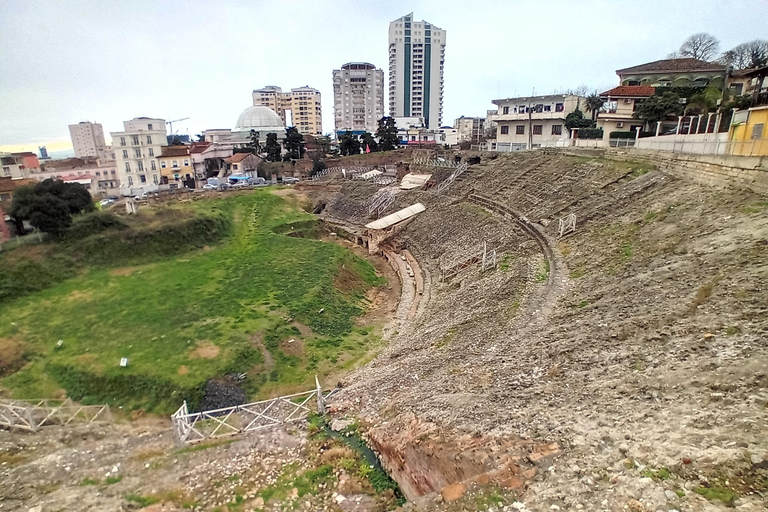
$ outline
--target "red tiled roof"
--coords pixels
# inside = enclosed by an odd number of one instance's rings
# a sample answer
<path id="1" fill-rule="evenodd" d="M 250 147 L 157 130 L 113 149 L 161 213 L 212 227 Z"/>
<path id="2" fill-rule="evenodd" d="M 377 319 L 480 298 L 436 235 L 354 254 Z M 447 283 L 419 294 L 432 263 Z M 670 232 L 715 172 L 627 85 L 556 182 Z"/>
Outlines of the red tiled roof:
<path id="1" fill-rule="evenodd" d="M 618 75 L 634 73 L 655 73 L 678 72 L 689 72 L 726 71 L 726 66 L 724 65 L 691 58 L 683 58 L 679 59 L 665 59 L 617 70 Z"/>
<path id="2" fill-rule="evenodd" d="M 231 156 L 226 158 L 224 162 L 231 163 L 238 163 L 246 159 L 247 157 L 253 155 L 250 153 L 236 153 Z"/>
<path id="3" fill-rule="evenodd" d="M 601 93 L 599 97 L 647 97 L 655 95 L 655 87 L 651 86 L 619 86 Z"/>
<path id="4" fill-rule="evenodd" d="M 175 157 L 188 156 L 190 153 L 190 147 L 185 145 L 174 145 L 170 146 L 166 146 L 162 147 L 162 152 L 160 157 Z"/>
<path id="5" fill-rule="evenodd" d="M 193 154 L 202 153 L 212 144 L 209 142 L 195 142 L 191 144 L 190 149 L 190 153 Z"/>

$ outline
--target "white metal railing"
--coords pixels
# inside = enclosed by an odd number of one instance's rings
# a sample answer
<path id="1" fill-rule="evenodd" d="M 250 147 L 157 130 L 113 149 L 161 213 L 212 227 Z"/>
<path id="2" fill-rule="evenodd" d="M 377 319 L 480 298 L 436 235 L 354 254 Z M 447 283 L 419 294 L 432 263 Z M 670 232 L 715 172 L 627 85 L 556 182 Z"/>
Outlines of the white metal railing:
<path id="1" fill-rule="evenodd" d="M 193 413 L 189 412 L 186 402 L 171 416 L 174 434 L 179 445 L 235 435 L 245 432 L 274 427 L 302 420 L 306 418 L 313 408 L 320 414 L 325 413 L 325 402 L 336 390 L 324 394 L 316 378 L 316 386 L 313 390 L 235 406 Z M 312 404 L 313 398 L 316 404 Z"/>
<path id="2" fill-rule="evenodd" d="M 372 199 L 368 206 L 368 216 L 377 218 L 395 201 L 395 195 L 393 191 L 385 188 L 381 193 Z"/>
<path id="3" fill-rule="evenodd" d="M 0 399 L 0 427 L 15 428 L 34 432 L 44 425 L 68 425 L 72 423 L 111 423 L 113 419 L 108 405 L 79 405 L 68 398 L 64 400 L 51 400 L 47 399 L 35 400 L 24 400 Z"/>
<path id="4" fill-rule="evenodd" d="M 558 237 L 562 237 L 567 234 L 575 231 L 576 227 L 576 216 L 573 212 L 565 217 L 560 218 L 558 224 Z"/>

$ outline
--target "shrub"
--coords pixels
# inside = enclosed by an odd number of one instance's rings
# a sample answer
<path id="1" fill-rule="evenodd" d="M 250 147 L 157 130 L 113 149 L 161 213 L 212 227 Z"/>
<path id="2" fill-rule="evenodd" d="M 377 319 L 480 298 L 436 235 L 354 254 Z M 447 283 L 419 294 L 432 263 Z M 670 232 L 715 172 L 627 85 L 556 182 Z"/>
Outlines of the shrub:
<path id="1" fill-rule="evenodd" d="M 578 132 L 578 139 L 602 139 L 604 134 L 603 129 L 601 128 L 580 128 Z"/>
<path id="2" fill-rule="evenodd" d="M 112 213 L 96 211 L 75 217 L 73 222 L 64 235 L 68 239 L 81 239 L 94 234 L 110 229 L 122 230 L 128 227 L 124 222 Z"/>

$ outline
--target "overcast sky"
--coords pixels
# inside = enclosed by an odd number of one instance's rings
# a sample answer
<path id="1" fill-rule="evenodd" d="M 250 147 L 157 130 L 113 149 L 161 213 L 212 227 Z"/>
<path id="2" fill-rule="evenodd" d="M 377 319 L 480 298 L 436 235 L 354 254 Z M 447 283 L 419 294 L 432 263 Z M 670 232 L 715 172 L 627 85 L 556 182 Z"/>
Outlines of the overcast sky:
<path id="1" fill-rule="evenodd" d="M 173 125 L 182 133 L 195 134 L 206 128 L 233 128 L 239 113 L 251 104 L 252 89 L 275 84 L 285 89 L 307 85 L 320 89 L 323 96 L 323 131 L 333 131 L 332 70 L 349 61 L 368 61 L 387 71 L 388 22 L 410 13 L 447 31 L 444 125 L 461 115 L 482 116 L 495 98 L 548 93 L 585 84 L 597 90 L 617 85 L 616 69 L 664 58 L 694 32 L 709 32 L 719 38 L 722 50 L 756 38 L 768 39 L 768 0 L 686 0 L 618 1 L 600 0 L 406 1 L 316 0 L 306 1 L 216 0 L 155 1 L 141 0 L 0 0 L 0 146 L 69 141 L 67 125 L 89 119 L 103 124 L 105 132 L 121 130 L 123 120 L 141 116 L 191 120 Z"/>

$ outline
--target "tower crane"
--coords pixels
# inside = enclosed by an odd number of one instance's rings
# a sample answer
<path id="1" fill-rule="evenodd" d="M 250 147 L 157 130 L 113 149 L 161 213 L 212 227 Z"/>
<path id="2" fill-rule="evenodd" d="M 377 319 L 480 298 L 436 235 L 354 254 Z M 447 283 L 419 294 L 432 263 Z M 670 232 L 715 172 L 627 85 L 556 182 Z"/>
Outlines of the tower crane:
<path id="1" fill-rule="evenodd" d="M 174 135 L 173 128 L 173 124 L 174 122 L 178 122 L 190 119 L 188 116 L 187 118 L 183 118 L 170 121 L 166 121 L 166 124 L 169 125 L 170 133 L 171 136 Z"/>

